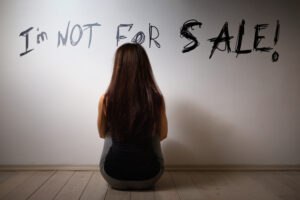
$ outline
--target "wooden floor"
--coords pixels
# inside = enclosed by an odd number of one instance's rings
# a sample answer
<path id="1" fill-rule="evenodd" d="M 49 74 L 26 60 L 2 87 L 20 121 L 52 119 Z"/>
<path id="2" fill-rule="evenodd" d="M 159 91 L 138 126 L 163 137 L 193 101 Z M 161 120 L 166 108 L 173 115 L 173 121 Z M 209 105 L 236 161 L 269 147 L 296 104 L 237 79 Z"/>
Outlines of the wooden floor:
<path id="1" fill-rule="evenodd" d="M 68 200 L 83 199 L 81 200 L 112 199 L 120 199 L 125 200 L 129 199 L 156 200 L 164 199 L 175 200 L 195 199 L 200 200 L 300 200 L 300 171 L 236 171 L 232 172 L 228 171 L 197 171 L 199 172 L 166 171 L 153 190 L 143 191 L 121 191 L 115 190 L 109 187 L 98 171 L 0 171 L 0 200 L 5 199 L 18 200 L 22 199 L 37 200 L 46 200 L 51 199 L 60 200 L 64 199 Z"/>

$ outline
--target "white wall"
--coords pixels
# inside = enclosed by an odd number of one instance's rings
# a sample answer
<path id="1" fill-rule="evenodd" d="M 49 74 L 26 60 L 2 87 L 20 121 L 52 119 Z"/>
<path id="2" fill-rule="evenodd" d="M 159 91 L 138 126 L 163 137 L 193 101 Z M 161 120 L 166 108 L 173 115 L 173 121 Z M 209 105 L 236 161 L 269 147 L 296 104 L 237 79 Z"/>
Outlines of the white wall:
<path id="1" fill-rule="evenodd" d="M 165 97 L 169 127 L 168 137 L 162 144 L 166 164 L 190 165 L 211 164 L 299 164 L 300 113 L 299 22 L 299 3 L 295 1 L 201 1 L 62 1 L 27 1 L 7 0 L 0 3 L 0 164 L 98 164 L 101 155 L 103 140 L 99 138 L 96 125 L 98 100 L 107 88 L 111 78 L 113 57 L 116 47 L 116 33 L 119 24 L 134 23 L 130 33 L 124 27 L 120 32 L 129 38 L 120 41 L 120 45 L 128 41 L 139 31 L 144 31 L 146 39 L 143 45 L 148 53 L 156 79 Z M 252 49 L 256 24 L 268 23 L 269 27 L 261 32 L 266 38 L 261 41 L 260 46 L 269 46 L 273 48 L 270 52 L 253 51 L 249 54 L 243 55 L 216 50 L 211 59 L 209 57 L 213 44 L 207 40 L 217 36 L 225 22 L 229 22 L 229 34 L 235 37 L 231 40 L 231 48 L 234 52 L 239 25 L 245 19 L 245 32 L 242 49 Z M 64 33 L 70 19 L 70 29 L 76 24 L 98 23 L 102 26 L 93 28 L 93 40 L 88 49 L 88 30 L 84 31 L 81 41 L 75 47 L 68 42 L 66 46 L 57 47 L 57 31 Z M 184 55 L 181 48 L 189 42 L 184 38 L 179 37 L 180 28 L 188 19 L 196 19 L 203 23 L 201 29 L 196 26 L 192 32 L 198 39 L 200 46 Z M 149 49 L 149 22 L 159 29 L 160 35 L 157 40 L 162 48 L 157 48 L 153 42 Z M 34 27 L 29 36 L 29 49 L 35 49 L 24 56 L 19 56 L 25 49 L 25 37 L 19 37 L 20 33 L 30 27 Z M 42 31 L 46 31 L 49 39 L 37 45 L 36 35 Z M 274 38 L 277 18 L 280 22 L 280 34 L 278 43 L 274 46 Z M 279 54 L 279 61 L 272 62 L 271 57 L 275 49 Z"/>

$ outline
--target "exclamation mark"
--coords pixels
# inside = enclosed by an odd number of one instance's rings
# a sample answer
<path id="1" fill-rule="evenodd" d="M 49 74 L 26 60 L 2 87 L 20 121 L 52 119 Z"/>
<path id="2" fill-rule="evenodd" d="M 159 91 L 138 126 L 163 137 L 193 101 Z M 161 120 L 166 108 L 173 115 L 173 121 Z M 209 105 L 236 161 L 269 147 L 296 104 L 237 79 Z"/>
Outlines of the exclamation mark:
<path id="1" fill-rule="evenodd" d="M 280 26 L 279 21 L 278 19 L 277 21 L 276 30 L 274 40 L 274 46 L 276 45 L 279 39 Z M 278 61 L 279 55 L 277 51 L 273 51 L 275 52 L 272 54 L 272 61 L 274 62 Z"/>

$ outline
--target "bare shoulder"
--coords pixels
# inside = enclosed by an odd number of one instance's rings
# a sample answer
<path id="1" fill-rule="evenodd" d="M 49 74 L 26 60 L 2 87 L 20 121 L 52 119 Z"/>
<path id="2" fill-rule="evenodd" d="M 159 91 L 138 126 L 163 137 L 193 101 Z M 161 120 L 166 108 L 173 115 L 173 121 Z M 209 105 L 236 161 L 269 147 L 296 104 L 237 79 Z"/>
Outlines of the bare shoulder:
<path id="1" fill-rule="evenodd" d="M 102 94 L 100 98 L 100 101 L 103 102 L 105 95 L 106 94 Z"/>
<path id="2" fill-rule="evenodd" d="M 102 94 L 99 100 L 99 106 L 102 106 L 103 104 L 104 99 L 105 95 L 106 94 Z"/>
<path id="3" fill-rule="evenodd" d="M 104 94 L 102 95 L 101 96 L 99 102 L 99 109 L 104 112 L 104 116 L 106 113 L 104 102 L 105 94 Z"/>

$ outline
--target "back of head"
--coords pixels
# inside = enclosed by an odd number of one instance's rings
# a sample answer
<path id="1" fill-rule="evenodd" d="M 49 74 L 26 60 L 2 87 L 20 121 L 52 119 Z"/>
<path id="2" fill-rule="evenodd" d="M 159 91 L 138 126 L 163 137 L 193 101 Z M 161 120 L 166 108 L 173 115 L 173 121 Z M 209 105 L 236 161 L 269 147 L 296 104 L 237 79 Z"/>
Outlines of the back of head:
<path id="1" fill-rule="evenodd" d="M 104 101 L 104 106 L 106 109 L 106 116 L 112 137 L 120 141 L 130 140 L 149 137 L 159 132 L 161 126 L 160 121 L 161 111 L 165 109 L 164 99 L 155 81 L 149 59 L 145 50 L 140 44 L 134 43 L 126 43 L 119 47 L 115 53 L 113 73 L 110 84 L 105 94 Z"/>

